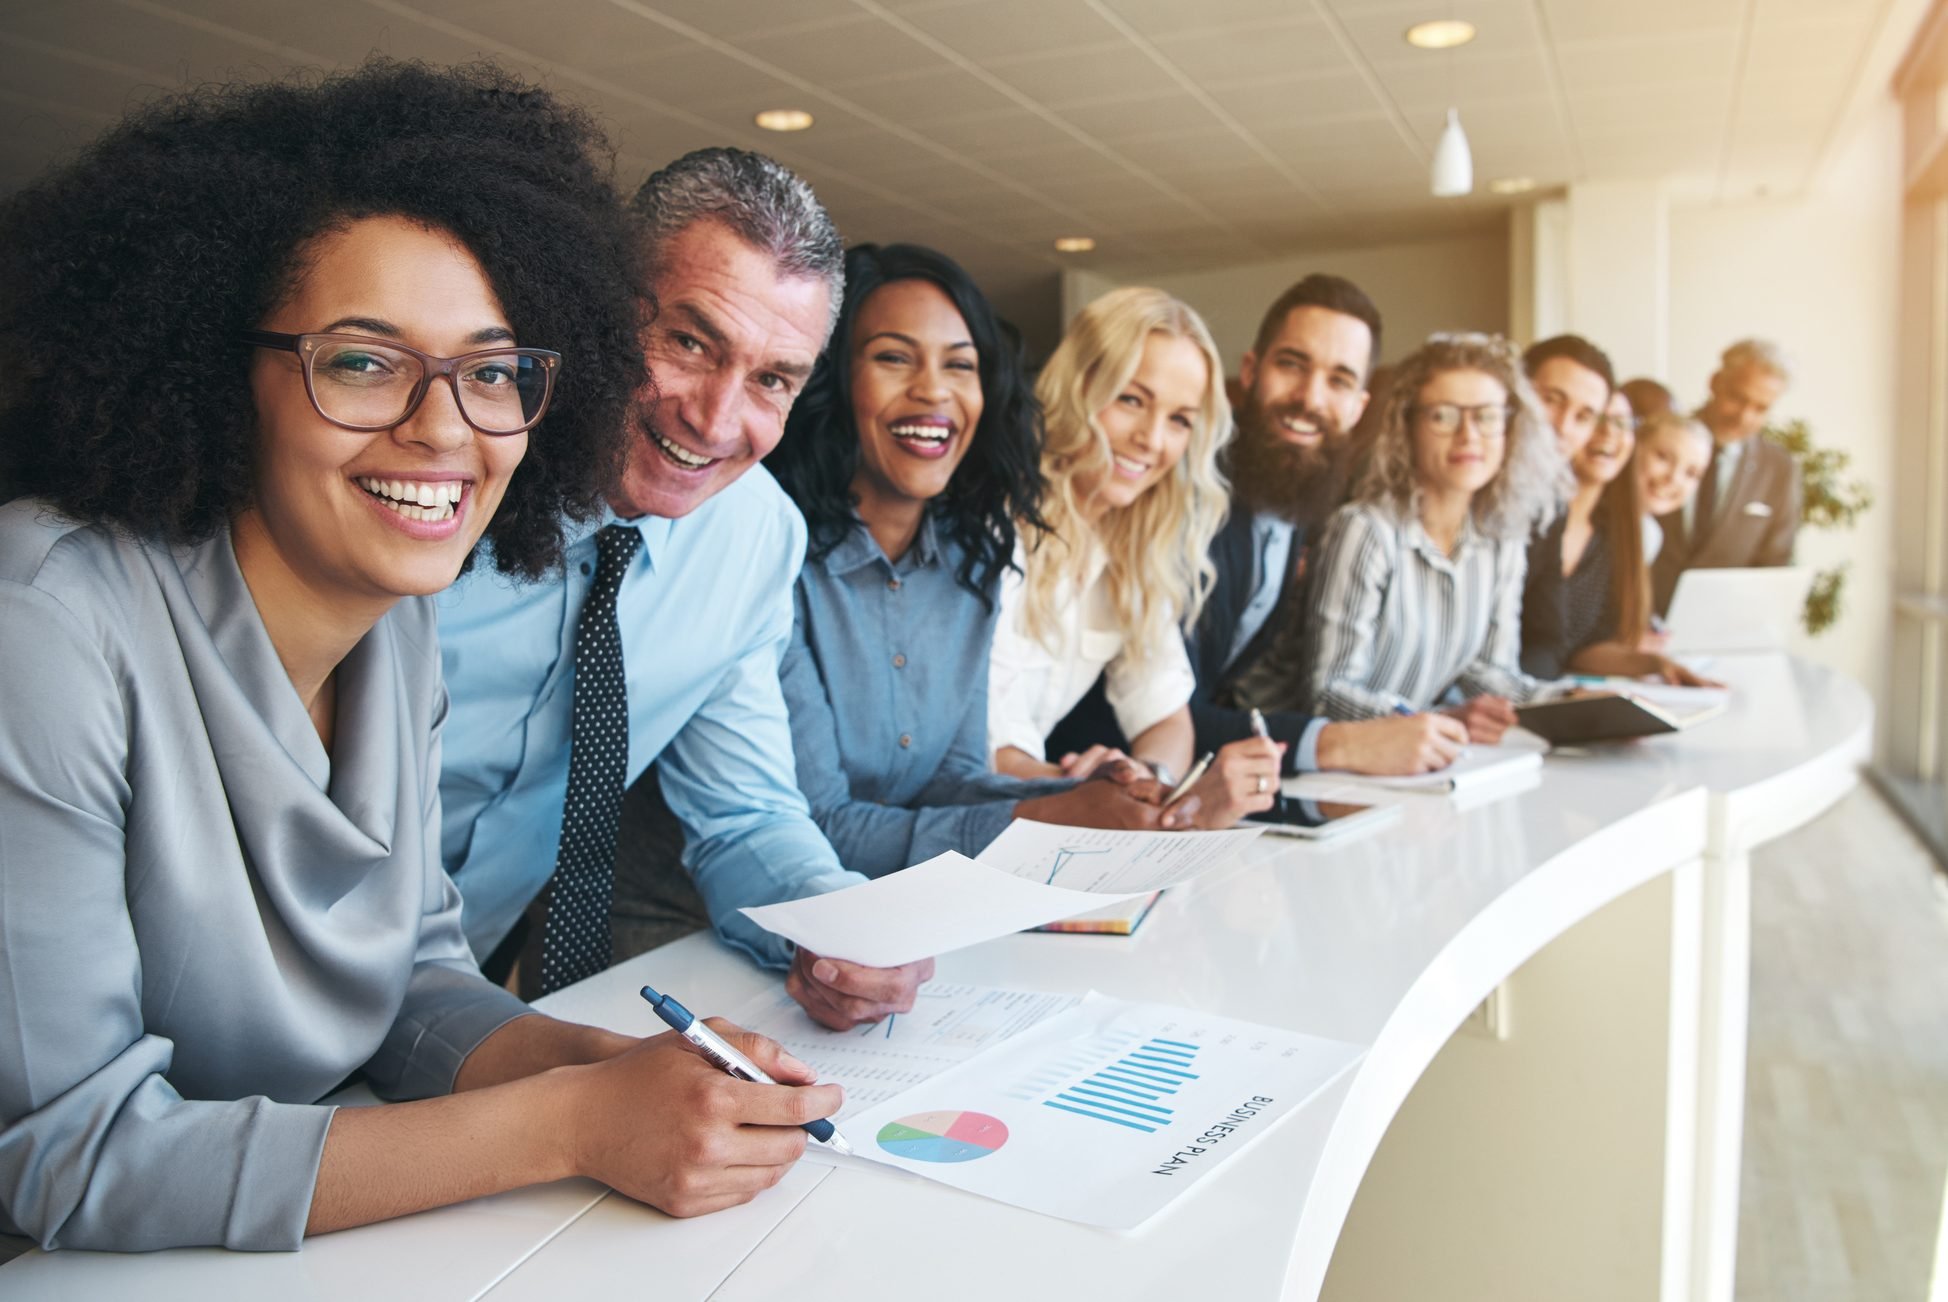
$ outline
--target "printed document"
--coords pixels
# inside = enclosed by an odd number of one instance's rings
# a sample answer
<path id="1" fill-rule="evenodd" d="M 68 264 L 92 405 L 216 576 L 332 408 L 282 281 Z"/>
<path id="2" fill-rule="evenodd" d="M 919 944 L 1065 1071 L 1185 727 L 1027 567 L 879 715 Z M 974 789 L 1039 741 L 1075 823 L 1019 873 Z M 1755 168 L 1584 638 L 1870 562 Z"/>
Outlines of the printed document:
<path id="1" fill-rule="evenodd" d="M 847 1118 L 843 1128 L 857 1158 L 808 1149 L 808 1158 L 840 1165 L 882 1164 L 1010 1204 L 1073 1221 L 1131 1230 L 1151 1218 L 1350 1068 L 1365 1052 L 1357 1045 L 1169 1006 L 1117 1000 L 1091 993 L 1080 1005 L 1024 1030 L 961 1064 Z"/>
<path id="2" fill-rule="evenodd" d="M 874 1024 L 837 1032 L 815 1023 L 782 987 L 759 996 L 732 1019 L 743 1027 L 768 1037 L 817 1070 L 819 1083 L 837 1083 L 845 1089 L 845 1102 L 836 1119 L 840 1121 L 925 1081 L 1002 1041 L 1082 1002 L 1082 995 L 997 989 L 965 983 L 932 981 L 920 986 L 911 1012 L 892 1015 Z"/>
<path id="3" fill-rule="evenodd" d="M 977 857 L 976 861 L 1044 884 L 1084 891 L 1124 893 L 1152 892 L 1180 884 L 1218 865 L 1234 862 L 1263 831 L 1259 826 L 1225 831 L 1165 832 L 1079 828 L 1016 819 Z"/>

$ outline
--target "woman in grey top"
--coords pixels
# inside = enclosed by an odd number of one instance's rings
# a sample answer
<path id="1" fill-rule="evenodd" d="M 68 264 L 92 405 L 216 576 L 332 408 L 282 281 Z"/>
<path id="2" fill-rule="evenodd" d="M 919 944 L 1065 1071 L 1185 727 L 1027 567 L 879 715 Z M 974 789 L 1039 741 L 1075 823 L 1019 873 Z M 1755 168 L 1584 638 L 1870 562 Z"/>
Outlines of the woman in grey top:
<path id="1" fill-rule="evenodd" d="M 1438 335 L 1400 364 L 1366 471 L 1351 502 L 1334 514 L 1308 566 L 1306 617 L 1240 688 L 1241 696 L 1266 708 L 1304 708 L 1341 720 L 1423 711 L 1444 701 L 1452 691 L 1464 699 L 1452 709 L 1476 742 L 1495 742 L 1515 720 L 1510 702 L 1527 700 L 1542 685 L 1519 669 L 1521 606 L 1528 535 L 1567 489 L 1566 469 L 1553 435 L 1537 411 L 1511 346 L 1498 336 Z"/>
<path id="2" fill-rule="evenodd" d="M 0 676 L 8 695 L 0 735 L 0 1229 L 55 1246 L 129 1250 L 191 1244 L 293 1249 L 303 1236 L 580 1172 L 681 1213 L 739 1202 L 778 1177 L 804 1141 L 790 1123 L 833 1109 L 837 1092 L 734 1083 L 680 1048 L 542 1018 L 478 975 L 438 853 L 438 735 L 445 708 L 429 595 L 451 582 L 484 532 L 502 568 L 535 576 L 559 558 L 562 511 L 588 511 L 641 372 L 633 243 L 585 116 L 488 68 L 451 73 L 379 63 L 320 85 L 229 89 L 163 103 L 118 126 L 86 156 L 0 208 L 0 293 L 9 381 L 0 428 Z M 401 1107 L 335 1110 L 315 1102 L 358 1071 Z"/>

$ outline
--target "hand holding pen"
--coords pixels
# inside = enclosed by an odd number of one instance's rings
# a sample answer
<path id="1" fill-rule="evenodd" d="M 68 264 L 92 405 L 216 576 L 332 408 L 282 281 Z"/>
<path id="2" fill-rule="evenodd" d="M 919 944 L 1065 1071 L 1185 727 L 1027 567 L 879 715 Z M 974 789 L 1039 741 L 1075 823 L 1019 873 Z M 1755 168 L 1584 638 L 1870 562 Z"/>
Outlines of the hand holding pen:
<path id="1" fill-rule="evenodd" d="M 844 1102 L 839 1086 L 812 1084 L 816 1073 L 771 1041 L 718 1020 L 712 1029 L 781 1086 L 756 1085 L 727 1075 L 677 1034 L 654 1035 L 606 1058 L 528 1078 L 540 1086 L 514 1104 L 530 1115 L 531 1128 L 559 1154 L 551 1177 L 580 1176 L 597 1180 L 626 1196 L 677 1217 L 696 1216 L 745 1203 L 780 1181 L 805 1152 L 808 1138 L 798 1127 L 836 1112 Z"/>
<path id="2" fill-rule="evenodd" d="M 745 1054 L 716 1031 L 697 1018 L 675 998 L 644 984 L 639 994 L 674 1031 L 695 1046 L 709 1062 L 732 1077 L 761 1085 L 777 1085 L 776 1081 Z M 852 1154 L 852 1149 L 833 1124 L 822 1117 L 796 1123 L 813 1139 L 842 1154 Z M 795 1067 L 805 1066 L 779 1049 L 778 1053 Z"/>

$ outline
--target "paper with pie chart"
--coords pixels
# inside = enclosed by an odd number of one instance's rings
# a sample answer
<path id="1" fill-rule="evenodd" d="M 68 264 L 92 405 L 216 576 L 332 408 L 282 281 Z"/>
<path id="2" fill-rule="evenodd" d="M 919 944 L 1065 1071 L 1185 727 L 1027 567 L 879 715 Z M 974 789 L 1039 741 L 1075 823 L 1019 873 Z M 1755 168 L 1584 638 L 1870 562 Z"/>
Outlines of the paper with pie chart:
<path id="1" fill-rule="evenodd" d="M 816 1160 L 856 1166 L 877 1163 L 1038 1212 L 1109 1228 L 1132 1229 L 1155 1216 L 1356 1063 L 1365 1051 L 1358 1045 L 1163 1005 L 1130 1002 L 1091 994 L 1082 1003 L 993 1045 L 967 1061 L 844 1119 L 855 1160 L 818 1153 Z"/>

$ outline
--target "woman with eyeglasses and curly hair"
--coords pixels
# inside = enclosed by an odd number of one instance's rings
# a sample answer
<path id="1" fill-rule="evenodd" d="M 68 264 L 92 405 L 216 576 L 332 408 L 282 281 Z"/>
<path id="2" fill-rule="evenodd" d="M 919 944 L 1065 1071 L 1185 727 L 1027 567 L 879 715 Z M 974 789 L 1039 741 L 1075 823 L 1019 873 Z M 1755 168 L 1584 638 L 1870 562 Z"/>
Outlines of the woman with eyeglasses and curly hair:
<path id="1" fill-rule="evenodd" d="M 637 339 L 646 311 L 634 229 L 612 190 L 605 141 L 584 113 L 487 66 L 446 72 L 383 62 L 317 83 L 227 87 L 179 96 L 138 111 L 74 161 L 0 206 L 0 332 L 7 361 L 0 411 L 0 680 L 8 684 L 0 741 L 0 1230 L 53 1247 L 138 1250 L 197 1244 L 294 1249 L 305 1236 L 578 1173 L 687 1212 L 740 1201 L 774 1180 L 804 1143 L 800 1130 L 768 1126 L 725 1181 L 681 1154 L 684 1106 L 644 1127 L 644 1100 L 676 1092 L 689 1105 L 727 1079 L 687 1051 L 541 1017 L 478 973 L 439 854 L 440 731 L 446 711 L 432 601 L 487 539 L 501 571 L 536 577 L 560 562 L 563 518 L 593 514 L 644 370 Z M 319 1101 L 357 1073 L 398 1107 L 336 1109 Z M 822 1100 L 781 1088 L 767 1121 Z"/>
<path id="2" fill-rule="evenodd" d="M 1554 434 L 1536 406 L 1513 347 L 1499 336 L 1437 335 L 1399 365 L 1370 459 L 1352 500 L 1332 517 L 1310 566 L 1305 619 L 1292 628 L 1287 647 L 1239 689 L 1246 698 L 1267 708 L 1307 708 L 1337 719 L 1360 719 L 1439 708 L 1455 693 L 1462 701 L 1449 707 L 1475 742 L 1494 742 L 1514 721 L 1512 703 L 1529 700 L 1544 684 L 1522 672 L 1518 664 L 1526 547 L 1530 534 L 1568 492 L 1566 468 Z"/>
<path id="3" fill-rule="evenodd" d="M 1232 427 L 1220 360 L 1205 324 L 1191 308 L 1160 290 L 1132 286 L 1101 297 L 1079 313 L 1036 384 L 1044 427 L 1042 525 L 1024 524 L 1024 573 L 1003 580 L 1001 621 L 990 662 L 989 739 L 999 770 L 1020 776 L 1087 776 L 1117 754 L 1100 747 L 1050 762 L 1044 744 L 1053 729 L 1103 674 L 1106 696 L 1136 761 L 1167 785 L 1183 777 L 1193 763 L 1194 732 L 1188 705 L 1195 683 L 1182 637 L 1212 582 L 1208 546 L 1224 517 L 1229 494 L 1216 462 Z M 1271 807 L 1282 748 L 1256 737 L 1227 745 L 1194 790 L 1201 826 L 1227 826 L 1243 814 Z"/>

